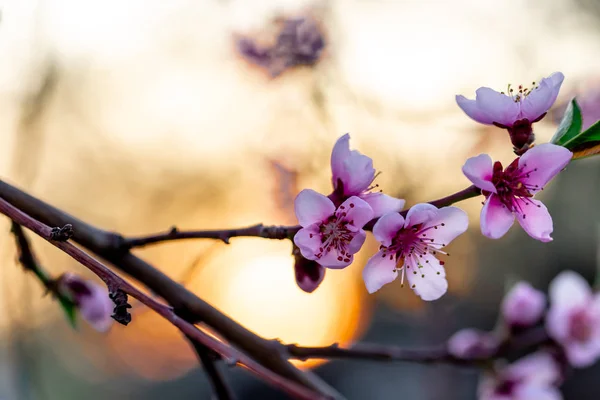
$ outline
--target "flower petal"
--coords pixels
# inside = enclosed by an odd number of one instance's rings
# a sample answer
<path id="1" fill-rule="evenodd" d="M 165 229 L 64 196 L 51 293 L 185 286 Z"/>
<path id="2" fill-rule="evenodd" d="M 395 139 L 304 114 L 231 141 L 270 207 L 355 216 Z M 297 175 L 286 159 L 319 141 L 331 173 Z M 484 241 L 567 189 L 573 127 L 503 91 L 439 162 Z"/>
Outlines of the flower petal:
<path id="1" fill-rule="evenodd" d="M 476 102 L 479 110 L 487 115 L 494 122 L 507 126 L 512 126 L 517 119 L 520 109 L 519 105 L 510 97 L 486 87 L 482 87 L 476 91 Z"/>
<path id="2" fill-rule="evenodd" d="M 530 94 L 521 101 L 521 117 L 533 121 L 549 110 L 556 100 L 561 86 L 564 79 L 564 74 L 557 72 L 546 78 L 542 79 L 537 88 L 532 90 Z"/>
<path id="3" fill-rule="evenodd" d="M 528 185 L 538 187 L 530 191 L 534 193 L 541 189 L 569 163 L 573 155 L 573 153 L 564 147 L 548 143 L 545 143 L 534 147 L 527 151 L 519 160 L 519 168 L 522 168 L 523 172 L 528 174 L 521 180 Z"/>
<path id="4" fill-rule="evenodd" d="M 596 338 L 592 338 L 589 340 L 584 342 L 574 341 L 574 340 L 564 344 L 565 351 L 570 364 L 574 367 L 579 368 L 585 368 L 594 364 L 597 360 L 600 354 L 600 341 Z"/>
<path id="5" fill-rule="evenodd" d="M 314 261 L 307 260 L 301 257 L 297 257 L 294 266 L 295 276 L 297 285 L 306 293 L 312 293 L 320 285 L 324 278 L 326 269 Z"/>
<path id="6" fill-rule="evenodd" d="M 339 178 L 344 182 L 348 181 L 349 177 L 346 173 L 344 165 L 345 160 L 350 156 L 350 152 L 349 145 L 350 135 L 347 133 L 339 138 L 336 142 L 333 148 L 331 156 L 332 182 L 335 189 Z"/>
<path id="7" fill-rule="evenodd" d="M 358 195 L 367 190 L 375 178 L 375 170 L 373 167 L 373 162 L 371 158 L 362 154 L 356 150 L 352 150 L 348 158 L 344 160 L 345 179 L 342 179 L 344 186 L 344 195 L 349 196 Z"/>
<path id="8" fill-rule="evenodd" d="M 336 269 L 341 269 L 345 268 L 350 265 L 353 261 L 354 257 L 352 254 L 349 256 L 343 254 L 334 248 L 330 251 L 325 250 L 320 258 L 314 260 L 321 265 L 327 268 Z"/>
<path id="9" fill-rule="evenodd" d="M 586 307 L 592 299 L 592 291 L 587 281 L 580 275 L 573 271 L 565 271 L 557 275 L 550 284 L 549 289 L 549 295 L 552 307 L 550 311 L 555 308 L 572 309 L 577 308 Z"/>
<path id="10" fill-rule="evenodd" d="M 553 231 L 553 224 L 552 219 L 547 209 L 543 203 L 534 199 L 530 199 L 517 198 L 515 201 L 520 212 L 517 215 L 517 220 L 528 235 L 537 240 L 544 242 L 549 242 L 553 240 L 550 235 Z"/>
<path id="11" fill-rule="evenodd" d="M 377 218 L 385 214 L 392 212 L 397 212 L 401 211 L 405 204 L 405 200 L 392 197 L 382 193 L 370 193 L 359 196 L 368 203 L 371 207 L 374 213 L 373 218 Z"/>
<path id="12" fill-rule="evenodd" d="M 541 385 L 551 385 L 557 383 L 561 377 L 559 365 L 551 355 L 542 351 L 540 351 L 524 357 L 520 359 L 508 367 L 511 376 L 517 377 L 532 383 L 537 383 Z"/>
<path id="13" fill-rule="evenodd" d="M 398 273 L 396 269 L 396 261 L 394 256 L 391 260 L 389 256 L 384 256 L 383 252 L 380 251 L 369 259 L 364 268 L 362 274 L 368 293 L 374 293 L 386 284 L 391 282 L 396 279 Z"/>
<path id="14" fill-rule="evenodd" d="M 294 204 L 296 216 L 301 226 L 306 227 L 317 222 L 321 222 L 335 213 L 335 206 L 331 200 L 325 196 L 310 189 L 303 189 L 297 196 Z"/>
<path id="15" fill-rule="evenodd" d="M 359 229 L 363 227 L 368 222 L 373 218 L 373 210 L 367 202 L 356 196 L 352 196 L 345 201 L 336 211 L 336 216 L 344 221 L 348 221 L 349 224 Z"/>
<path id="16" fill-rule="evenodd" d="M 420 224 L 424 223 L 434 218 L 437 214 L 438 208 L 433 205 L 426 203 L 420 203 L 411 207 L 408 211 L 405 220 L 405 228 L 407 228 Z"/>
<path id="17" fill-rule="evenodd" d="M 468 159 L 463 166 L 462 170 L 464 174 L 474 185 L 483 190 L 494 193 L 497 193 L 495 186 L 492 182 L 493 170 L 493 162 L 490 156 L 486 154 L 481 154 L 479 155 Z"/>
<path id="18" fill-rule="evenodd" d="M 468 99 L 461 95 L 456 95 L 456 101 L 458 105 L 463 111 L 468 116 L 477 122 L 484 124 L 491 124 L 494 122 L 487 114 L 480 110 L 475 100 Z"/>
<path id="19" fill-rule="evenodd" d="M 359 231 L 354 234 L 354 236 L 350 242 L 348 246 L 348 251 L 350 254 L 354 254 L 358 252 L 362 247 L 366 239 L 366 233 L 364 230 L 360 229 Z"/>
<path id="20" fill-rule="evenodd" d="M 434 244 L 429 245 L 437 248 L 441 248 L 447 245 L 458 236 L 466 231 L 468 227 L 468 216 L 464 211 L 456 207 L 444 207 L 439 209 L 433 218 L 426 222 L 425 222 L 421 231 L 424 238 L 433 239 Z"/>
<path id="21" fill-rule="evenodd" d="M 294 237 L 294 242 L 300 250 L 302 255 L 309 260 L 316 260 L 316 255 L 321 251 L 319 250 L 322 245 L 321 240 L 321 236 L 319 230 L 319 224 L 313 224 L 299 230 Z"/>
<path id="22" fill-rule="evenodd" d="M 541 400 L 563 400 L 563 397 L 561 393 L 556 387 L 549 385 L 540 385 L 533 383 L 523 383 L 516 388 L 515 392 L 513 397 L 498 397 L 493 400 L 508 400 L 512 399 L 517 400 L 528 400 L 532 399 Z"/>
<path id="23" fill-rule="evenodd" d="M 422 300 L 427 301 L 437 300 L 446 293 L 448 286 L 444 269 L 436 258 L 429 254 L 427 254 L 420 258 L 418 264 L 415 259 L 405 261 L 406 272 L 406 276 L 410 285 L 413 290 Z"/>
<path id="24" fill-rule="evenodd" d="M 505 235 L 513 224 L 514 222 L 514 214 L 502 203 L 497 195 L 491 194 L 485 202 L 481 212 L 480 220 L 482 233 L 485 236 L 492 239 L 497 239 Z"/>
<path id="25" fill-rule="evenodd" d="M 113 321 L 112 316 L 115 305 L 109 297 L 108 290 L 92 282 L 87 282 L 90 294 L 79 298 L 79 309 L 82 317 L 95 329 L 100 332 L 106 332 L 111 326 Z"/>
<path id="26" fill-rule="evenodd" d="M 373 228 L 373 235 L 382 245 L 387 247 L 391 245 L 393 239 L 401 228 L 404 226 L 404 219 L 398 212 L 392 212 L 384 215 L 378 219 Z"/>
<path id="27" fill-rule="evenodd" d="M 503 300 L 501 308 L 504 319 L 509 325 L 523 327 L 530 326 L 538 322 L 542 317 L 546 307 L 546 296 L 540 291 L 535 289 L 528 282 L 517 282 L 506 295 Z"/>

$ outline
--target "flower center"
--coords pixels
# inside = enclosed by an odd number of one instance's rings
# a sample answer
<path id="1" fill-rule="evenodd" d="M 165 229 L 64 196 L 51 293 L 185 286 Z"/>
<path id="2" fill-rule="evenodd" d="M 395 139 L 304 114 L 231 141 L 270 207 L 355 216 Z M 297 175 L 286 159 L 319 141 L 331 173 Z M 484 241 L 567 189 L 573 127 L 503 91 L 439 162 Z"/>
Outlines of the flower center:
<path id="1" fill-rule="evenodd" d="M 495 162 L 493 170 L 492 182 L 497 190 L 497 194 L 502 204 L 512 212 L 519 214 L 522 218 L 526 218 L 526 213 L 523 207 L 535 204 L 530 200 L 533 196 L 532 191 L 542 190 L 538 185 L 527 184 L 527 181 L 531 173 L 537 171 L 537 168 L 532 169 L 527 167 L 526 163 L 521 166 L 517 165 L 519 160 L 517 157 L 504 171 L 501 162 Z"/>
<path id="2" fill-rule="evenodd" d="M 390 260 L 396 259 L 396 268 L 402 272 L 401 279 L 401 284 L 403 287 L 405 273 L 412 268 L 411 272 L 415 275 L 420 273 L 422 278 L 426 278 L 424 272 L 422 271 L 423 265 L 422 261 L 426 255 L 431 255 L 435 256 L 438 253 L 450 255 L 438 248 L 445 247 L 446 243 L 439 243 L 434 239 L 431 230 L 436 230 L 445 227 L 445 223 L 439 223 L 441 224 L 425 227 L 421 224 L 415 225 L 409 228 L 403 228 L 398 231 L 389 247 L 381 246 L 382 257 L 389 257 Z M 430 265 L 437 270 L 437 266 L 431 265 L 429 260 L 425 258 L 425 264 Z M 444 265 L 444 261 L 439 261 L 440 265 Z M 436 271 L 437 275 L 440 275 L 440 271 Z M 416 288 L 414 282 L 411 287 Z"/>
<path id="3" fill-rule="evenodd" d="M 328 220 L 321 224 L 319 230 L 322 244 L 316 257 L 320 258 L 335 249 L 340 255 L 337 257 L 338 261 L 342 261 L 349 262 L 351 255 L 347 250 L 348 246 L 355 234 L 355 232 L 349 229 L 348 225 L 354 223 L 345 219 L 347 214 L 344 210 L 344 206 L 340 206 L 336 213 L 328 218 Z M 353 208 L 354 204 L 350 202 L 350 207 Z"/>
<path id="4" fill-rule="evenodd" d="M 585 342 L 589 340 L 593 332 L 593 320 L 590 316 L 585 309 L 582 309 L 571 315 L 569 322 L 569 336 L 576 341 L 581 342 Z"/>
<path id="5" fill-rule="evenodd" d="M 510 86 L 513 86 L 509 83 L 507 87 L 507 92 L 501 92 L 501 94 L 509 95 L 513 101 L 517 103 L 521 101 L 526 97 L 531 94 L 533 90 L 537 89 L 536 82 L 532 82 L 532 88 L 530 89 L 521 85 L 519 85 L 517 90 L 516 90 Z"/>
<path id="6" fill-rule="evenodd" d="M 504 378 L 499 381 L 497 385 L 495 390 L 495 394 L 502 396 L 512 396 L 516 386 L 519 384 L 519 381 L 515 379 L 509 378 Z"/>

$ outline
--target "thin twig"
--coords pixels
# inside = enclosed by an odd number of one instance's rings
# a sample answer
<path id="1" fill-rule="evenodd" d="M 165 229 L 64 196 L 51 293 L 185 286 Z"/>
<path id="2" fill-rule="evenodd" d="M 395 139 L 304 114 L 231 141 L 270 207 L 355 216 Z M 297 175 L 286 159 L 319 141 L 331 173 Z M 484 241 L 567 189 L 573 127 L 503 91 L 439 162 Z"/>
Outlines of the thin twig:
<path id="1" fill-rule="evenodd" d="M 172 227 L 169 231 L 152 235 L 126 238 L 121 242 L 121 249 L 126 250 L 163 242 L 190 239 L 213 239 L 220 240 L 229 245 L 231 238 L 238 237 L 260 237 L 260 238 L 281 240 L 286 239 L 292 239 L 301 227 L 297 225 L 293 226 L 266 226 L 262 224 L 257 224 L 252 226 L 241 228 L 217 230 L 202 230 L 180 231 L 176 227 Z M 470 198 L 475 197 L 482 192 L 476 186 L 471 186 L 449 196 L 429 202 L 439 208 L 445 206 Z M 365 225 L 365 230 L 371 230 L 377 220 L 378 219 L 374 219 Z M 407 209 L 400 214 L 406 215 Z"/>
<path id="2" fill-rule="evenodd" d="M 426 363 L 440 363 L 477 366 L 486 361 L 505 357 L 514 352 L 522 351 L 548 343 L 551 340 L 543 327 L 536 327 L 514 336 L 510 336 L 499 344 L 496 350 L 482 357 L 477 357 L 469 359 L 458 358 L 449 353 L 446 344 L 424 348 L 403 348 L 399 347 L 367 344 L 358 344 L 350 348 L 342 348 L 335 344 L 323 347 L 303 347 L 292 344 L 286 346 L 291 357 L 299 360 L 318 359 L 354 359 L 378 361 Z"/>
<path id="3" fill-rule="evenodd" d="M 29 229 L 75 259 L 94 273 L 105 282 L 110 292 L 122 291 L 142 302 L 182 331 L 186 335 L 202 345 L 211 349 L 221 356 L 247 369 L 266 381 L 281 389 L 287 393 L 299 399 L 326 399 L 328 396 L 321 395 L 298 384 L 280 376 L 267 369 L 244 354 L 208 335 L 190 323 L 182 319 L 174 313 L 172 308 L 153 299 L 121 278 L 100 262 L 69 242 L 53 240 L 53 229 L 24 213 L 4 200 L 0 198 L 0 212 L 8 217 L 13 221 Z"/>
<path id="4" fill-rule="evenodd" d="M 235 397 L 231 388 L 227 383 L 217 364 L 219 357 L 214 351 L 200 344 L 188 336 L 188 339 L 193 347 L 204 370 L 208 377 L 215 395 L 218 400 L 233 400 Z"/>

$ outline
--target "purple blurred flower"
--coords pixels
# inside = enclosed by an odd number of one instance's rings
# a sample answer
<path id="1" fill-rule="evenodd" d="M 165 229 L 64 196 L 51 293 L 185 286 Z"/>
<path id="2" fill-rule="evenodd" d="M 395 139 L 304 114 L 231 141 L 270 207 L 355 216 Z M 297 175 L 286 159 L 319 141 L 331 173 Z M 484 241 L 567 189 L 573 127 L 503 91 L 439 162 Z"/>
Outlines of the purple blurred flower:
<path id="1" fill-rule="evenodd" d="M 600 120 L 600 84 L 595 84 L 580 93 L 575 97 L 580 108 L 583 121 L 582 126 L 582 130 L 586 130 L 595 123 Z M 555 124 L 559 124 L 570 101 L 570 98 L 569 101 L 559 104 L 552 112 L 552 118 Z"/>
<path id="2" fill-rule="evenodd" d="M 57 286 L 58 290 L 72 300 L 75 304 L 80 312 L 81 316 L 95 329 L 101 332 L 107 331 L 112 324 L 112 316 L 115 305 L 109 297 L 109 293 L 105 287 L 97 284 L 92 281 L 82 279 L 81 277 L 71 273 L 66 273 L 57 279 Z"/>
<path id="3" fill-rule="evenodd" d="M 447 345 L 449 354 L 461 359 L 479 359 L 486 358 L 494 354 L 498 347 L 498 342 L 496 338 L 489 333 L 474 329 L 464 329 L 455 333 L 448 341 Z"/>
<path id="4" fill-rule="evenodd" d="M 576 367 L 586 367 L 592 365 L 600 356 L 600 294 L 594 294 L 586 281 L 578 274 L 572 271 L 561 272 L 551 283 L 549 291 L 551 306 L 546 319 L 546 327 L 549 335 L 563 347 L 570 364 Z"/>
<path id="5" fill-rule="evenodd" d="M 525 357 L 506 367 L 494 375 L 486 376 L 481 380 L 478 390 L 478 400 L 562 400 L 562 395 L 556 387 L 562 379 L 560 367 L 554 358 L 549 354 L 542 352 L 538 352 Z"/>
<path id="6" fill-rule="evenodd" d="M 528 327 L 538 322 L 542 317 L 546 307 L 546 296 L 540 291 L 535 289 L 529 284 L 525 282 L 518 282 L 506 295 L 502 303 L 502 314 L 507 324 L 514 327 Z"/>
<path id="7" fill-rule="evenodd" d="M 312 66 L 318 62 L 325 46 L 324 36 L 316 22 L 309 17 L 285 19 L 273 46 L 261 47 L 252 39 L 244 37 L 237 41 L 237 48 L 240 54 L 248 61 L 260 67 L 268 70 L 272 77 L 278 76 L 287 69 L 302 65 Z"/>

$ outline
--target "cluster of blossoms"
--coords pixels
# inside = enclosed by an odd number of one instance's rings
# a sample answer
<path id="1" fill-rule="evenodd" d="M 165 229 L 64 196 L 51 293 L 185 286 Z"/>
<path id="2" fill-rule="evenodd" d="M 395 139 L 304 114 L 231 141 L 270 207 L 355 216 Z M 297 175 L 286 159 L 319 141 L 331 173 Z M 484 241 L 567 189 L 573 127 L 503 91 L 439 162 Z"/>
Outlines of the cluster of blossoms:
<path id="1" fill-rule="evenodd" d="M 468 228 L 468 217 L 460 208 L 450 206 L 439 208 L 431 204 L 417 204 L 405 211 L 401 211 L 405 202 L 373 190 L 378 187 L 372 183 L 377 176 L 372 159 L 349 147 L 350 136 L 346 134 L 339 139 L 333 147 L 331 162 L 333 192 L 327 196 L 308 189 L 302 190 L 295 200 L 295 212 L 301 227 L 293 239 L 303 257 L 318 264 L 305 273 L 297 267 L 296 272 L 299 284 L 305 291 L 312 292 L 323 278 L 324 268 L 342 269 L 350 265 L 367 238 L 365 229 L 371 229 L 374 236 L 380 243 L 380 250 L 369 259 L 363 271 L 363 277 L 367 290 L 372 293 L 399 277 L 403 285 L 406 280 L 415 293 L 425 300 L 436 300 L 447 291 L 444 264 L 437 256 L 448 254 L 442 249 Z M 481 232 L 492 240 L 504 236 L 516 220 L 532 238 L 545 242 L 552 241 L 553 222 L 547 208 L 533 197 L 571 161 L 572 153 L 567 148 L 547 143 L 534 147 L 532 124 L 542 119 L 555 101 L 564 77 L 560 72 L 543 79 L 534 89 L 523 89 L 520 85 L 517 93 L 509 87 L 508 94 L 496 92 L 488 88 L 480 88 L 474 101 L 457 95 L 458 105 L 473 119 L 484 124 L 492 124 L 508 130 L 518 157 L 505 168 L 485 153 L 468 159 L 461 170 L 486 199 L 481 212 Z"/>
<path id="2" fill-rule="evenodd" d="M 564 371 L 569 367 L 582 368 L 590 366 L 600 358 L 600 294 L 594 294 L 585 280 L 575 272 L 567 271 L 558 275 L 549 286 L 550 306 L 548 310 L 546 296 L 523 281 L 517 284 L 507 293 L 502 303 L 501 312 L 508 336 L 528 329 L 541 328 L 548 338 L 546 347 L 507 366 L 495 364 L 492 369 L 492 373 L 486 374 L 480 383 L 479 396 L 480 400 L 523 400 L 528 399 L 561 400 L 562 396 L 557 388 L 564 380 Z M 470 329 L 455 333 L 448 343 L 448 351 L 455 357 L 462 359 L 489 359 L 498 351 L 501 341 L 495 334 Z"/>

